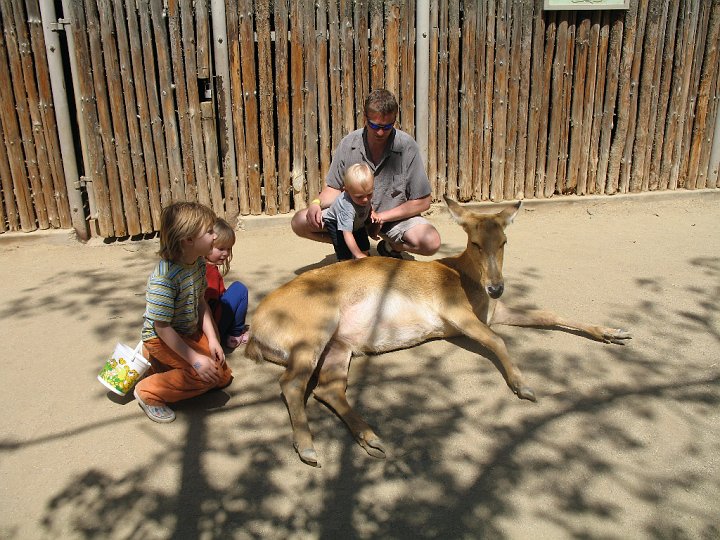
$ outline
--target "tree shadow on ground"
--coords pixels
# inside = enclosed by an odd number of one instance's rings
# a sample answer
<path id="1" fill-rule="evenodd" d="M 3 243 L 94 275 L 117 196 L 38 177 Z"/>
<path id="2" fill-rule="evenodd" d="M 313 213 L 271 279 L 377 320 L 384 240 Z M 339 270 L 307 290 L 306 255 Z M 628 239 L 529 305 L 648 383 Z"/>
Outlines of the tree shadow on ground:
<path id="1" fill-rule="evenodd" d="M 384 462 L 367 457 L 336 418 L 311 400 L 307 410 L 326 465 L 320 472 L 288 459 L 290 430 L 273 375 L 263 367 L 255 383 L 242 386 L 243 403 L 208 412 L 198 405 L 182 405 L 188 437 L 164 441 L 162 450 L 146 455 L 133 472 L 118 478 L 108 470 L 91 469 L 75 477 L 50 499 L 42 524 L 50 537 L 58 537 L 68 521 L 77 537 L 237 538 L 418 538 L 505 537 L 514 520 L 536 521 L 567 537 L 614 536 L 632 521 L 626 514 L 628 505 L 658 509 L 642 515 L 634 534 L 655 538 L 683 536 L 714 538 L 718 533 L 718 518 L 712 504 L 685 496 L 689 490 L 716 495 L 720 489 L 718 476 L 703 475 L 703 463 L 714 460 L 720 448 L 715 427 L 720 396 L 720 374 L 698 359 L 677 359 L 678 343 L 710 334 L 717 340 L 717 319 L 720 308 L 720 262 L 706 259 L 689 261 L 692 267 L 709 273 L 715 285 L 686 291 L 693 303 L 691 310 L 663 310 L 662 278 L 639 279 L 637 285 L 648 293 L 642 303 L 617 309 L 616 317 L 652 334 L 660 350 L 668 353 L 661 362 L 639 346 L 618 347 L 586 341 L 581 358 L 569 353 L 559 355 L 540 349 L 528 349 L 517 339 L 505 339 L 521 358 L 520 369 L 531 367 L 533 383 L 567 389 L 544 397 L 544 404 L 536 406 L 515 400 L 494 368 L 456 354 L 454 365 L 428 347 L 353 360 L 348 397 L 357 410 L 369 418 L 393 452 Z M 688 436 L 676 439 L 675 456 L 657 462 L 657 436 L 667 443 L 668 418 Z M 211 482 L 207 455 L 220 455 L 235 462 L 223 485 Z M 179 489 L 169 493 L 154 486 L 153 479 L 165 473 L 168 462 L 180 469 Z M 211 437 L 210 418 L 215 414 L 232 417 L 233 431 Z M 107 312 L 117 309 L 110 289 L 102 287 L 87 295 L 98 300 L 109 294 Z M 535 278 L 526 276 L 519 285 L 520 301 L 527 301 Z M 26 443 L 4 442 L 3 449 L 21 450 Z M 458 389 L 471 386 L 475 396 L 466 399 Z M 101 277 L 88 270 L 86 286 Z M 462 348 L 483 355 L 465 341 Z M 94 331 L 108 332 L 99 322 Z M 591 388 L 577 382 L 594 380 Z M 413 367 L 398 360 L 412 358 Z M 70 313 L 74 307 L 55 306 Z M 31 318 L 33 307 L 21 315 Z"/>

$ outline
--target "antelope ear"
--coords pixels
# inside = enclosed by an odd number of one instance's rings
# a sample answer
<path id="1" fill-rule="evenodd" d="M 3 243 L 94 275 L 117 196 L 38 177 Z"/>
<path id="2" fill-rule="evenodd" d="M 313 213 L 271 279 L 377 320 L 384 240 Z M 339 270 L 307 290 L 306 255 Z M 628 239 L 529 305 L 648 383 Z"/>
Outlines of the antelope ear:
<path id="1" fill-rule="evenodd" d="M 501 219 L 504 223 L 504 227 L 506 227 L 512 223 L 522 205 L 522 201 L 520 200 L 515 204 L 505 209 L 498 214 Z"/>
<path id="2" fill-rule="evenodd" d="M 442 195 L 448 207 L 449 212 L 455 221 L 461 225 L 464 223 L 464 219 L 467 211 L 457 202 L 449 198 L 445 195 Z"/>

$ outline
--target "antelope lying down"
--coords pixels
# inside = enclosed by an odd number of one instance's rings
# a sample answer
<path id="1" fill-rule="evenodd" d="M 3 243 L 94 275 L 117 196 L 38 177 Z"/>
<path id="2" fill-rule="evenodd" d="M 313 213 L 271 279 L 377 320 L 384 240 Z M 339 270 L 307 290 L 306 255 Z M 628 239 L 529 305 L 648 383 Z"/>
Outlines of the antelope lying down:
<path id="1" fill-rule="evenodd" d="M 261 301 L 253 317 L 251 336 L 245 355 L 258 361 L 265 360 L 286 366 L 279 383 L 288 408 L 294 436 L 294 445 L 302 461 L 312 465 L 318 464 L 305 409 L 309 380 L 317 372 L 317 384 L 313 390 L 314 396 L 334 410 L 347 425 L 359 444 L 373 457 L 385 457 L 384 444 L 371 428 L 347 402 L 346 393 L 348 371 L 352 353 L 376 353 L 410 347 L 429 339 L 465 335 L 492 351 L 501 362 L 508 385 L 518 397 L 535 401 L 535 394 L 511 360 L 503 340 L 489 328 L 495 324 L 522 326 L 562 327 L 579 330 L 600 341 L 619 344 L 631 337 L 626 331 L 566 319 L 548 311 L 510 309 L 497 300 L 504 291 L 502 268 L 506 226 L 510 224 L 520 208 L 520 203 L 495 214 L 482 214 L 462 207 L 456 202 L 445 198 L 451 214 L 468 234 L 467 248 L 460 255 L 427 262 L 375 257 L 343 262 L 304 273 L 271 293 Z"/>

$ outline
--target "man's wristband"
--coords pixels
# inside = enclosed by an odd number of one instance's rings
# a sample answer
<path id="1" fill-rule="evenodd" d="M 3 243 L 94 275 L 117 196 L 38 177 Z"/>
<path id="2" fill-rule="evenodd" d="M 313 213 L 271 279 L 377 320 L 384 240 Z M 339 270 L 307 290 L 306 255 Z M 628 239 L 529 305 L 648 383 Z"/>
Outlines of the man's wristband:
<path id="1" fill-rule="evenodd" d="M 310 204 L 319 204 L 317 205 L 321 206 L 321 202 L 319 198 L 316 198 L 312 200 Z"/>

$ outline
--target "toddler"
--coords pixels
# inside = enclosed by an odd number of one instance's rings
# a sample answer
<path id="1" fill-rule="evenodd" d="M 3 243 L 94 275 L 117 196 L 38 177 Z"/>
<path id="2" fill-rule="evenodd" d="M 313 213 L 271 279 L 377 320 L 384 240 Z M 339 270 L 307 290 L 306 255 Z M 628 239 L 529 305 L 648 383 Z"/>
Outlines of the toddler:
<path id="1" fill-rule="evenodd" d="M 377 219 L 371 207 L 371 203 L 374 186 L 374 176 L 369 166 L 364 163 L 358 163 L 350 166 L 346 169 L 344 176 L 344 191 L 335 199 L 330 207 L 323 210 L 322 217 L 325 228 L 331 236 L 336 255 L 338 260 L 357 259 L 368 256 L 370 247 L 366 226 L 368 222 L 376 223 Z M 373 232 L 373 237 L 377 237 L 377 232 Z"/>
<path id="2" fill-rule="evenodd" d="M 148 417 L 155 422 L 173 422 L 176 413 L 166 404 L 194 397 L 214 388 L 224 388 L 232 382 L 232 373 L 225 361 L 224 353 L 219 341 L 211 312 L 205 299 L 206 279 L 205 257 L 209 255 L 216 237 L 213 227 L 216 217 L 212 210 L 198 203 L 183 202 L 173 204 L 163 210 L 161 216 L 159 261 L 148 280 L 142 337 L 145 350 L 153 368 L 152 373 L 136 385 L 134 396 Z"/>
<path id="3" fill-rule="evenodd" d="M 227 274 L 233 254 L 232 249 L 235 242 L 235 232 L 226 221 L 218 218 L 213 227 L 216 237 L 212 250 L 206 258 L 206 276 L 208 285 L 205 296 L 217 325 L 220 341 L 232 349 L 246 343 L 248 339 L 247 327 L 245 323 L 248 306 L 248 289 L 243 283 L 235 281 L 226 290 L 223 277 Z"/>

